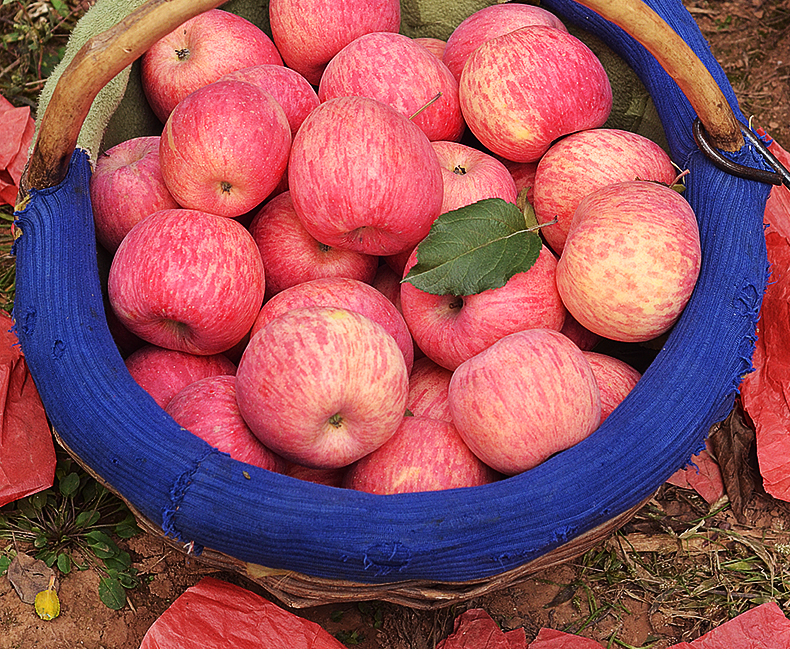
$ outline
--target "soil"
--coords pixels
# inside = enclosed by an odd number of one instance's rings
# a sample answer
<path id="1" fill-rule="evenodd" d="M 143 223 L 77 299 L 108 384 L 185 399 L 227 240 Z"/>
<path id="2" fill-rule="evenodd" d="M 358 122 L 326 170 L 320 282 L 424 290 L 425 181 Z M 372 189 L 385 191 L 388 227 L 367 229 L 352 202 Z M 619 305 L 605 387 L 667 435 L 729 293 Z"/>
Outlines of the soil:
<path id="1" fill-rule="evenodd" d="M 314 621 L 352 647 L 433 647 L 453 630 L 453 621 L 463 610 L 478 606 L 486 610 L 504 630 L 523 630 L 529 642 L 542 626 L 579 633 L 615 647 L 636 646 L 664 647 L 697 637 L 723 622 L 744 607 L 714 603 L 689 606 L 690 594 L 668 593 L 647 570 L 648 564 L 686 570 L 711 560 L 711 549 L 688 552 L 668 532 L 671 523 L 681 531 L 708 514 L 709 506 L 696 495 L 665 484 L 650 504 L 623 529 L 584 556 L 545 570 L 527 580 L 464 603 L 440 610 L 416 610 L 383 602 L 334 604 L 290 611 Z M 208 574 L 253 590 L 272 601 L 282 604 L 242 576 L 208 567 L 153 536 L 143 533 L 120 542 L 145 582 L 128 593 L 128 605 L 119 611 L 107 608 L 98 597 L 98 575 L 94 570 L 74 571 L 59 578 L 60 616 L 51 622 L 38 619 L 32 605 L 22 603 L 5 575 L 0 576 L 0 648 L 137 648 L 149 627 L 182 592 Z M 732 83 L 744 112 L 785 147 L 790 147 L 790 2 L 786 0 L 691 0 L 687 4 Z M 783 508 L 763 506 L 748 516 L 748 524 L 738 520 L 729 509 L 716 514 L 714 528 L 741 530 L 745 535 L 756 526 L 779 535 L 786 524 Z M 618 568 L 630 559 L 622 550 L 623 536 L 646 545 L 638 558 L 632 554 L 629 576 Z M 724 544 L 724 553 L 735 555 L 733 541 Z M 644 577 L 633 576 L 633 570 L 644 571 Z M 662 524 L 656 524 L 655 515 L 664 516 Z"/>

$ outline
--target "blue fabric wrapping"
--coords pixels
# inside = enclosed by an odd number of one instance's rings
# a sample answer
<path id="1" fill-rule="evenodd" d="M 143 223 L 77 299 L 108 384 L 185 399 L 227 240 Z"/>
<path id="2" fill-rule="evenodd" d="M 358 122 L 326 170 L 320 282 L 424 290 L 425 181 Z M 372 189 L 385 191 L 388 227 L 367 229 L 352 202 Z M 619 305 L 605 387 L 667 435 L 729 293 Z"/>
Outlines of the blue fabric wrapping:
<path id="1" fill-rule="evenodd" d="M 19 340 L 53 426 L 81 459 L 144 515 L 176 539 L 209 547 L 248 562 L 325 577 L 372 583 L 410 580 L 471 581 L 508 571 L 550 551 L 641 502 L 701 448 L 710 426 L 728 414 L 741 377 L 749 370 L 758 312 L 768 273 L 762 218 L 769 187 L 722 174 L 697 151 L 690 134 L 693 112 L 674 84 L 639 44 L 592 13 L 567 0 L 546 0 L 545 7 L 601 36 L 631 64 L 652 92 L 676 161 L 690 170 L 686 196 L 698 215 L 703 245 L 702 272 L 693 296 L 667 342 L 632 393 L 592 436 L 529 472 L 481 487 L 427 493 L 379 496 L 308 483 L 245 465 L 214 449 L 180 427 L 132 380 L 113 342 L 104 317 L 88 188 L 91 171 L 86 153 L 75 150 L 67 180 L 56 188 L 33 193 L 27 207 L 16 215 L 22 235 L 16 242 L 17 272 L 15 315 Z M 650 1 L 705 61 L 736 106 L 732 93 L 690 15 L 677 0 Z M 740 164 L 765 167 L 748 145 L 734 156 Z"/>

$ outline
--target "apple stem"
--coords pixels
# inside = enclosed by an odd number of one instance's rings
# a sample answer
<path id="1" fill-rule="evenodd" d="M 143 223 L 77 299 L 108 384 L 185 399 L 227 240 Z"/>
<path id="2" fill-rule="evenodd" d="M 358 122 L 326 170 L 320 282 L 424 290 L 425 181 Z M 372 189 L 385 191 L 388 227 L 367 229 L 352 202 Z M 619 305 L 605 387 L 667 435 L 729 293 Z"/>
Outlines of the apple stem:
<path id="1" fill-rule="evenodd" d="M 442 92 L 439 92 L 424 105 L 421 107 L 409 117 L 409 120 L 413 120 L 417 115 L 423 111 L 428 107 L 435 102 L 442 96 Z"/>

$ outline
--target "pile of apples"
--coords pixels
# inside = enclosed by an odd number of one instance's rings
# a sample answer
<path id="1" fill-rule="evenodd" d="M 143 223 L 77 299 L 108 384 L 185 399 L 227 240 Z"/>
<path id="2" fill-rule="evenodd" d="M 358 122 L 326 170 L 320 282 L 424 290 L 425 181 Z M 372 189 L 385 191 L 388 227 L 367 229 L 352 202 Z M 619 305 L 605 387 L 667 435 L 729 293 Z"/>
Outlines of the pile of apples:
<path id="1" fill-rule="evenodd" d="M 496 4 L 465 19 L 446 41 L 401 35 L 398 0 L 317 0 L 270 0 L 271 37 L 247 20 L 218 8 L 201 14 L 156 43 L 140 61 L 146 98 L 164 126 L 161 135 L 132 138 L 102 153 L 95 164 L 91 193 L 98 243 L 112 255 L 107 288 L 110 324 L 133 378 L 183 427 L 238 460 L 302 479 L 383 494 L 479 485 L 522 472 L 588 437 L 635 386 L 641 375 L 627 363 L 592 350 L 600 339 L 642 343 L 665 333 L 676 322 L 696 283 L 701 258 L 698 228 L 692 209 L 672 186 L 678 172 L 660 146 L 636 134 L 603 127 L 612 108 L 612 91 L 606 73 L 594 54 L 548 11 L 525 4 Z M 542 239 L 536 262 L 499 286 L 474 293 L 429 293 L 407 277 L 439 217 L 457 210 L 471 211 L 491 198 L 534 208 Z"/>

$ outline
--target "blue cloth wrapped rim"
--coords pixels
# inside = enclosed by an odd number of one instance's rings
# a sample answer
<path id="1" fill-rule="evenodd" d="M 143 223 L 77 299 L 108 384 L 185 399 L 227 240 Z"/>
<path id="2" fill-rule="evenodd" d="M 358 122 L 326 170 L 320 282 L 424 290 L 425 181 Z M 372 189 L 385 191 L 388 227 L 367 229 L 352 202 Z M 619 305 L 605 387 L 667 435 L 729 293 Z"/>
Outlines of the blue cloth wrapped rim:
<path id="1" fill-rule="evenodd" d="M 56 187 L 32 192 L 28 206 L 17 213 L 17 275 L 14 314 L 19 341 L 53 427 L 69 449 L 138 511 L 174 539 L 212 549 L 243 561 L 318 577 L 365 583 L 399 582 L 410 580 L 458 582 L 484 579 L 522 566 L 643 502 L 703 445 L 710 426 L 730 413 L 742 376 L 749 371 L 757 320 L 768 273 L 762 217 L 770 187 L 722 173 L 698 151 L 691 132 L 695 113 L 677 86 L 641 45 L 593 12 L 569 0 L 543 0 L 543 6 L 602 38 L 632 66 L 649 89 L 664 126 L 674 162 L 688 170 L 686 195 L 699 220 L 703 249 L 701 274 L 693 296 L 668 339 L 632 393 L 592 436 L 524 474 L 480 487 L 424 493 L 379 496 L 305 482 L 239 463 L 183 430 L 131 378 L 108 330 L 102 301 L 89 192 L 90 166 L 86 152 L 75 150 L 66 180 Z M 684 38 L 712 73 L 741 120 L 735 96 L 692 17 L 678 0 L 647 0 L 649 4 Z M 731 158 L 744 165 L 767 168 L 748 143 Z"/>

